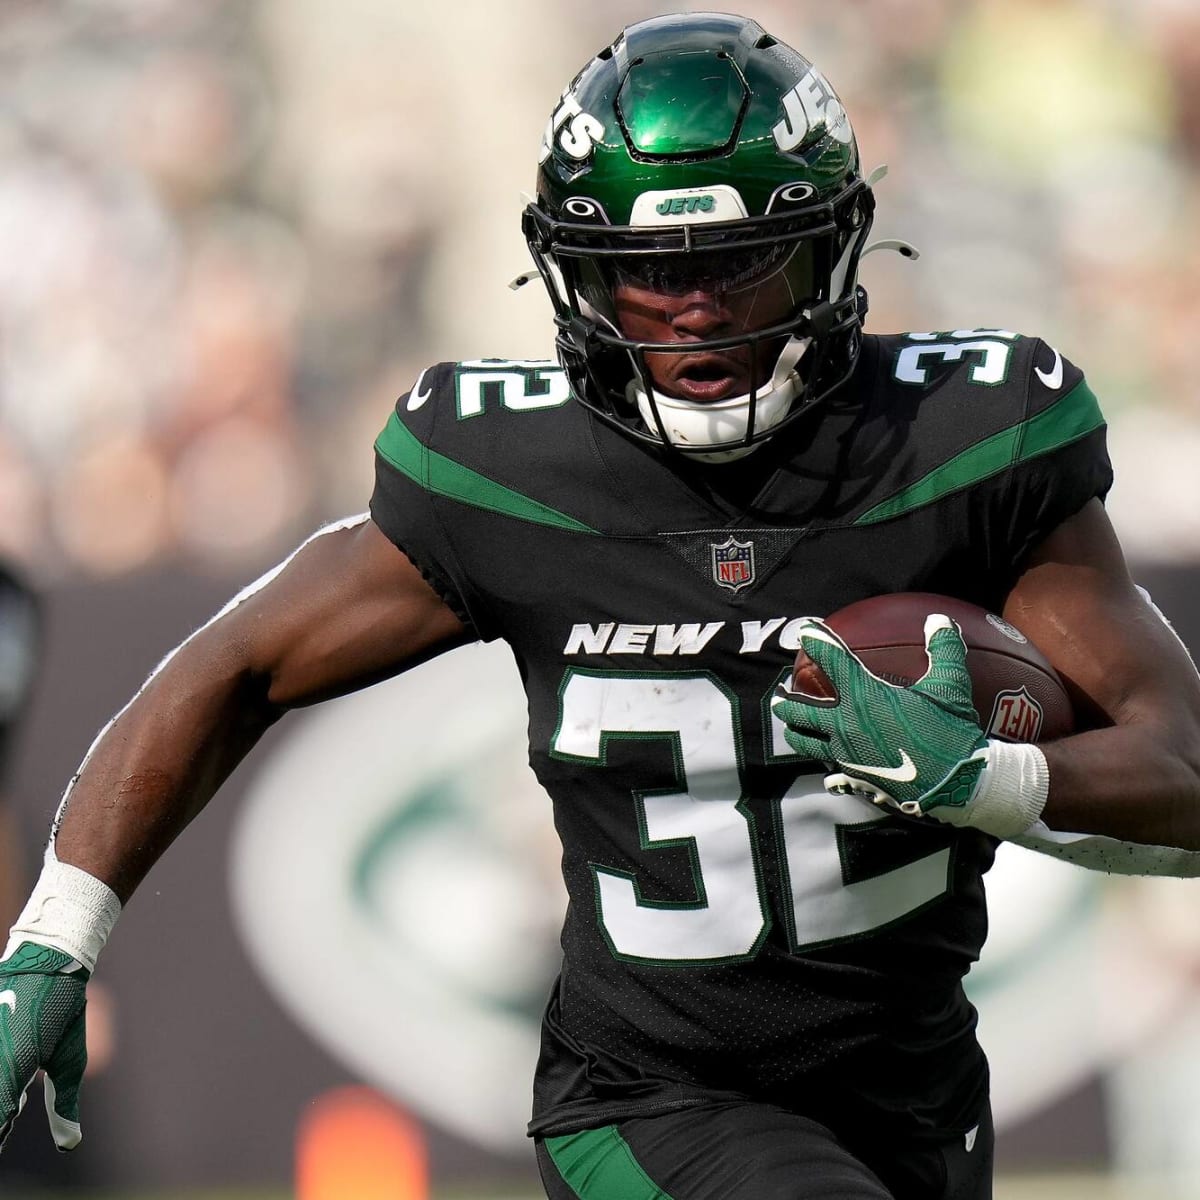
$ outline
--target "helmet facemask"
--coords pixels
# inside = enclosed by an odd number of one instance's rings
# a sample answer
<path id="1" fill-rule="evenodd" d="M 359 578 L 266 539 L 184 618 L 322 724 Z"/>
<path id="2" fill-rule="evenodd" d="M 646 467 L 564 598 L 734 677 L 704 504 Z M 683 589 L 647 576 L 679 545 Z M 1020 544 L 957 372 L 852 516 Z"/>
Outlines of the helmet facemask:
<path id="1" fill-rule="evenodd" d="M 631 436 L 670 447 L 700 461 L 721 462 L 743 457 L 848 377 L 857 347 L 860 302 L 854 280 L 873 205 L 870 190 L 858 179 L 831 202 L 740 221 L 643 228 L 556 221 L 535 204 L 526 209 L 525 228 L 533 256 L 555 305 L 556 346 L 579 400 Z M 634 336 L 638 309 L 657 310 L 665 326 L 671 313 L 692 303 L 721 308 L 725 330 L 719 335 L 658 342 Z M 746 391 L 716 399 L 690 399 L 671 386 L 672 379 L 736 372 L 746 380 Z"/>

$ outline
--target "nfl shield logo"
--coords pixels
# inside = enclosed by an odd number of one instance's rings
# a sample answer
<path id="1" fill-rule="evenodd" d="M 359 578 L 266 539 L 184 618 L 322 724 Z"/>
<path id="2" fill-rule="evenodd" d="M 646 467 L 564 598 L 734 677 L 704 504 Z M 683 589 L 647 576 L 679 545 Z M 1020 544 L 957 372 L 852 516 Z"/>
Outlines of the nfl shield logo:
<path id="1" fill-rule="evenodd" d="M 1040 735 L 1043 722 L 1043 709 L 1023 685 L 1019 689 L 1002 691 L 997 694 L 987 729 L 988 734 L 1008 741 L 1021 742 L 1035 742 Z"/>
<path id="2" fill-rule="evenodd" d="M 754 554 L 754 547 L 752 542 L 743 543 L 736 541 L 732 536 L 722 544 L 710 544 L 713 580 L 720 586 L 735 592 L 753 583 L 755 577 Z"/>

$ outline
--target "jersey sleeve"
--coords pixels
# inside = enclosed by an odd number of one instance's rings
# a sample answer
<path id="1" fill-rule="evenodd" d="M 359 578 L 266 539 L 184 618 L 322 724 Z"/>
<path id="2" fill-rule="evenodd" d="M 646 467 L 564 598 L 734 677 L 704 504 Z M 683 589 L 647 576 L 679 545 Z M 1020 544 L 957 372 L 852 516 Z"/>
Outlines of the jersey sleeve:
<path id="1" fill-rule="evenodd" d="M 485 597 L 478 592 L 455 551 L 452 532 L 437 504 L 437 478 L 444 459 L 436 449 L 438 414 L 454 404 L 455 363 L 443 362 L 423 370 L 410 390 L 400 397 L 375 444 L 375 485 L 370 504 L 371 517 L 377 526 L 415 565 L 444 602 L 477 637 L 489 641 L 498 635 Z"/>
<path id="2" fill-rule="evenodd" d="M 1004 533 L 1005 552 L 1015 582 L 1034 547 L 1094 498 L 1105 499 L 1114 479 L 1106 444 L 1106 428 L 1099 404 L 1081 370 L 1044 342 L 1034 339 L 1026 368 L 1028 374 L 1024 420 L 1019 424 L 1011 450 L 1012 466 L 1003 489 L 998 494 L 992 520 Z"/>

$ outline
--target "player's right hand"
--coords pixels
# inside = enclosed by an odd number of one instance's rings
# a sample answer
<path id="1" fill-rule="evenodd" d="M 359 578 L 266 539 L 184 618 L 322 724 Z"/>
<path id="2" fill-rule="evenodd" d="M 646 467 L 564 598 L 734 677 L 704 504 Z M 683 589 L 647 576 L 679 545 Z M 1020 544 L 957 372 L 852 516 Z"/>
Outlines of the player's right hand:
<path id="1" fill-rule="evenodd" d="M 924 675 L 909 687 L 895 685 L 874 674 L 830 627 L 816 618 L 804 618 L 799 634 L 803 649 L 834 686 L 836 699 L 816 698 L 781 687 L 771 709 L 786 726 L 785 737 L 792 750 L 811 761 L 826 761 L 841 769 L 824 777 L 826 790 L 854 794 L 913 815 L 927 814 L 954 824 L 966 823 L 951 817 L 970 806 L 986 764 L 987 741 L 972 704 L 965 645 L 958 627 L 946 616 L 934 614 L 926 619 L 924 636 L 929 666 Z"/>
<path id="2" fill-rule="evenodd" d="M 45 1070 L 45 1103 L 52 1135 L 59 1151 L 75 1149 L 81 1139 L 78 1093 L 87 1058 L 85 1038 L 85 989 L 90 972 L 63 952 L 24 941 L 0 965 L 0 1147 L 24 1105 L 28 1087 L 39 1069 Z"/>

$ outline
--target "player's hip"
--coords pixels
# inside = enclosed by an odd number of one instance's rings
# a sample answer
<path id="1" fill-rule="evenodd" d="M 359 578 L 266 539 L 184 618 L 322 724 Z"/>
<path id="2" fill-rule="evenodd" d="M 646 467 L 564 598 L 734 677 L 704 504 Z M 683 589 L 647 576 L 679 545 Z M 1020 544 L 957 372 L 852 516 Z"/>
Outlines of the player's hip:
<path id="1" fill-rule="evenodd" d="M 538 1164 L 549 1200 L 990 1200 L 993 1142 L 990 1113 L 985 1099 L 969 1132 L 940 1140 L 891 1139 L 885 1130 L 868 1125 L 839 1136 L 818 1122 L 773 1105 L 725 1101 L 623 1120 L 595 1128 L 537 1139 Z"/>
<path id="2" fill-rule="evenodd" d="M 814 1000 L 798 1009 L 811 1015 L 810 1021 L 786 1021 L 787 1002 L 748 1005 L 744 988 L 739 1009 L 724 1013 L 711 1002 L 703 1013 L 690 1014 L 685 1004 L 656 1005 L 654 996 L 643 993 L 630 1009 L 640 1016 L 636 1026 L 604 1002 L 605 990 L 598 986 L 584 1002 L 560 983 L 545 1010 L 530 1132 L 535 1136 L 556 1135 L 674 1109 L 730 1101 L 753 1101 L 812 1118 L 840 1132 L 869 1124 L 893 1139 L 947 1138 L 967 1131 L 987 1093 L 988 1065 L 975 1035 L 975 1013 L 958 988 L 947 1003 L 929 1004 L 926 1013 L 898 1016 L 871 1006 L 850 1008 Z"/>

